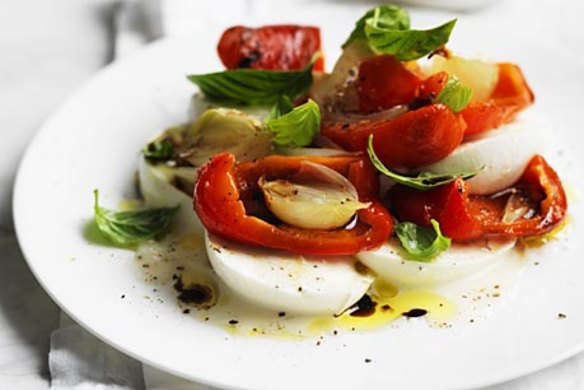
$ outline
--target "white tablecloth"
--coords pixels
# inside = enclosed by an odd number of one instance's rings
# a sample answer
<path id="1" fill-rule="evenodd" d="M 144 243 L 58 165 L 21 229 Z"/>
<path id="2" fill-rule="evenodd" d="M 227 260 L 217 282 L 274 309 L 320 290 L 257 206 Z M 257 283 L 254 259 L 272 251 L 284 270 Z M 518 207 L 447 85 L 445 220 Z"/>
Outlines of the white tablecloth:
<path id="1" fill-rule="evenodd" d="M 47 355 L 50 333 L 58 326 L 59 310 L 37 284 L 20 255 L 12 229 L 10 204 L 13 180 L 17 165 L 27 143 L 49 113 L 58 107 L 69 94 L 112 58 L 112 24 L 114 5 L 113 0 L 54 0 L 50 2 L 26 0 L 3 0 L 0 4 L 0 47 L 2 55 L 0 65 L 0 125 L 3 140 L 0 144 L 0 389 L 46 389 L 49 385 Z M 584 10 L 584 3 L 570 0 L 493 0 L 491 5 L 480 11 L 458 16 L 465 20 L 487 23 L 511 34 L 539 41 L 542 45 L 569 51 L 580 61 L 584 62 L 584 25 L 581 21 Z M 235 1 L 236 5 L 226 6 L 226 0 L 206 1 L 191 1 L 167 0 L 176 3 L 163 17 L 164 31 L 170 35 L 179 35 L 193 27 L 190 22 L 169 23 L 175 13 L 191 15 L 193 23 L 232 20 L 235 24 L 247 19 L 243 14 L 261 21 L 263 15 L 278 13 L 294 20 L 298 2 L 306 6 L 319 1 L 292 0 L 288 1 L 251 0 Z M 555 389 L 584 389 L 584 354 L 525 378 L 493 387 L 499 390 Z M 332 6 L 365 7 L 363 2 L 326 2 Z"/>

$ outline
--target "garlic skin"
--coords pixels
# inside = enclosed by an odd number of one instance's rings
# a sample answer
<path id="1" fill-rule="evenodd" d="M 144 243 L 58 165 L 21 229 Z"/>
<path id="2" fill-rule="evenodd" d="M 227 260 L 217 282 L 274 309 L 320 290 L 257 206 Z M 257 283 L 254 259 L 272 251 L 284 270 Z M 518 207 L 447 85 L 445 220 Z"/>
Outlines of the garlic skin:
<path id="1" fill-rule="evenodd" d="M 269 181 L 262 177 L 258 180 L 258 186 L 262 189 L 266 205 L 273 214 L 285 223 L 299 228 L 325 230 L 340 228 L 346 225 L 351 221 L 358 210 L 368 208 L 370 203 L 359 202 L 357 192 L 352 183 L 339 173 L 325 166 L 307 161 L 304 161 L 298 174 L 286 180 L 281 179 Z"/>

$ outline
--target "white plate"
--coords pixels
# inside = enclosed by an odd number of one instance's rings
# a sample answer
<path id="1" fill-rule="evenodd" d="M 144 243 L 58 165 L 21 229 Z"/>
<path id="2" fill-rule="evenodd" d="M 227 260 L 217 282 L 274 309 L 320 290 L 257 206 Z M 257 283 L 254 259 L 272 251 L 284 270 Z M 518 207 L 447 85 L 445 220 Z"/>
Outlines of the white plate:
<path id="1" fill-rule="evenodd" d="M 236 389 L 311 389 L 464 388 L 485 385 L 523 375 L 572 355 L 584 348 L 584 265 L 580 241 L 584 235 L 581 203 L 570 204 L 571 221 L 566 238 L 530 253 L 528 266 L 513 297 L 509 297 L 487 320 L 446 329 L 431 329 L 422 321 L 405 321 L 398 327 L 389 327 L 375 331 L 328 338 L 318 347 L 314 339 L 295 341 L 239 337 L 180 312 L 170 288 L 155 293 L 137 269 L 132 252 L 89 244 L 82 236 L 83 225 L 92 217 L 92 189 L 100 188 L 104 205 L 115 206 L 120 199 L 132 195 L 132 180 L 140 150 L 145 141 L 165 127 L 185 120 L 189 96 L 196 89 L 185 80 L 184 74 L 220 70 L 214 47 L 220 31 L 216 30 L 197 40 L 162 41 L 132 58 L 109 67 L 64 105 L 45 125 L 27 151 L 18 175 L 14 206 L 18 236 L 26 258 L 36 277 L 55 301 L 80 324 L 111 345 L 151 365 L 203 383 Z M 570 188 L 582 188 L 583 176 L 576 171 L 584 166 L 584 156 L 574 150 L 584 142 L 579 119 L 583 105 L 580 83 L 584 68 L 563 56 L 482 30 L 458 27 L 451 47 L 470 53 L 482 53 L 521 64 L 537 95 L 536 109 L 551 120 L 558 135 L 570 139 L 569 146 L 551 156 Z M 335 57 L 346 31 L 323 27 L 329 60 Z M 566 313 L 567 318 L 558 320 L 558 312 Z"/>

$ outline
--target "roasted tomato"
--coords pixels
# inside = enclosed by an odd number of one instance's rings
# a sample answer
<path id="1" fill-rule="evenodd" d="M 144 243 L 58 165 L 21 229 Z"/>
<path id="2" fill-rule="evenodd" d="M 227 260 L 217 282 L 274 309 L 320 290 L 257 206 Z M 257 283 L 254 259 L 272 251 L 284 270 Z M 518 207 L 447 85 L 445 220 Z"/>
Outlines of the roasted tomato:
<path id="1" fill-rule="evenodd" d="M 419 191 L 400 185 L 394 186 L 389 193 L 392 209 L 400 221 L 410 221 L 420 225 L 430 226 L 430 220 L 435 219 L 439 222 L 443 233 L 452 239 L 462 241 L 486 237 L 512 238 L 544 234 L 559 224 L 565 216 L 567 209 L 567 199 L 559 177 L 542 156 L 537 155 L 533 158 L 516 184 L 507 190 L 490 196 L 478 195 L 469 195 L 467 183 L 460 179 L 448 184 L 426 192 Z"/>
<path id="2" fill-rule="evenodd" d="M 315 27 L 291 25 L 275 25 L 256 28 L 252 28 L 241 26 L 235 26 L 228 29 L 224 32 L 218 44 L 218 53 L 223 63 L 227 69 L 246 68 L 272 70 L 298 70 L 309 64 L 314 54 L 321 49 L 320 30 Z M 322 54 L 314 65 L 314 71 L 322 71 L 324 67 L 324 59 Z"/>

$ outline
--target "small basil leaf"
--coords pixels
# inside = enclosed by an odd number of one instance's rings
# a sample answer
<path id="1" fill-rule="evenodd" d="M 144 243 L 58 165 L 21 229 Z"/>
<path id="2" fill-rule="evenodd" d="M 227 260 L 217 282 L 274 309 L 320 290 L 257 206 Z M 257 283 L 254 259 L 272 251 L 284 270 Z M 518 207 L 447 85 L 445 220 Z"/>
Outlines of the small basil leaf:
<path id="1" fill-rule="evenodd" d="M 389 54 L 395 56 L 398 60 L 403 61 L 416 60 L 428 54 L 445 45 L 448 41 L 451 33 L 456 23 L 456 18 L 438 27 L 428 30 L 398 30 L 385 28 L 374 16 L 365 21 L 365 33 L 370 47 L 379 54 Z"/>
<path id="2" fill-rule="evenodd" d="M 400 242 L 407 255 L 406 257 L 412 260 L 424 262 L 430 262 L 441 253 L 449 249 L 451 244 L 451 239 L 445 236 L 441 233 L 439 223 L 433 219 L 431 221 L 432 228 L 419 226 L 410 222 L 405 222 L 396 224 L 395 231 Z"/>
<path id="3" fill-rule="evenodd" d="M 160 161 L 169 159 L 173 154 L 174 150 L 174 146 L 172 142 L 168 139 L 162 139 L 164 140 L 150 142 L 143 150 L 143 154 L 145 158 L 151 161 Z"/>
<path id="4" fill-rule="evenodd" d="M 238 69 L 198 75 L 191 75 L 187 78 L 197 85 L 208 100 L 222 104 L 245 105 L 271 105 L 278 101 L 281 95 L 285 95 L 292 99 L 305 95 L 312 84 L 312 68 L 315 61 L 321 53 L 317 53 L 310 64 L 298 71 L 277 71 L 246 69 Z"/>
<path id="5" fill-rule="evenodd" d="M 471 100 L 473 92 L 471 88 L 465 85 L 455 76 L 450 76 L 446 84 L 434 101 L 434 103 L 442 103 L 448 106 L 454 113 L 458 113 L 466 107 Z"/>
<path id="6" fill-rule="evenodd" d="M 388 30 L 408 30 L 410 27 L 410 19 L 408 13 L 402 8 L 398 6 L 390 4 L 384 4 L 369 10 L 355 23 L 355 27 L 346 42 L 341 46 L 344 48 L 356 39 L 366 39 L 365 28 L 366 21 L 371 18 L 375 18 L 377 26 Z"/>
<path id="7" fill-rule="evenodd" d="M 289 97 L 285 95 L 280 96 L 274 105 L 268 116 L 266 117 L 265 122 L 267 122 L 273 119 L 279 118 L 281 116 L 290 112 L 294 109 L 294 105 Z"/>
<path id="8" fill-rule="evenodd" d="M 301 147 L 311 144 L 314 138 L 320 130 L 321 115 L 318 104 L 311 99 L 306 103 L 294 108 L 293 110 L 277 118 L 268 120 L 266 124 L 267 128 L 276 134 L 273 141 L 276 145 L 285 146 L 292 146 Z"/>
<path id="9" fill-rule="evenodd" d="M 373 148 L 373 135 L 369 135 L 367 152 L 371 161 L 377 170 L 397 183 L 401 184 L 408 187 L 423 191 L 427 191 L 433 188 L 447 184 L 452 182 L 459 178 L 466 180 L 476 176 L 485 167 L 481 167 L 474 171 L 449 174 L 437 174 L 429 172 L 422 172 L 415 177 L 406 176 L 389 170 L 378 158 Z"/>
<path id="10" fill-rule="evenodd" d="M 99 195 L 97 188 L 94 192 L 94 219 L 100 232 L 115 244 L 126 246 L 154 238 L 168 230 L 173 217 L 178 210 L 178 207 L 170 208 L 159 208 L 117 212 L 100 207 L 98 200 Z"/>

